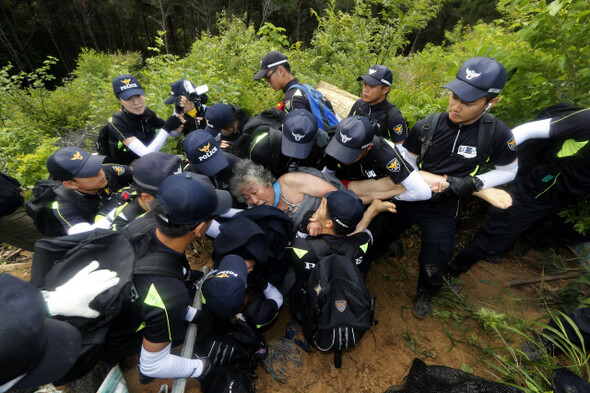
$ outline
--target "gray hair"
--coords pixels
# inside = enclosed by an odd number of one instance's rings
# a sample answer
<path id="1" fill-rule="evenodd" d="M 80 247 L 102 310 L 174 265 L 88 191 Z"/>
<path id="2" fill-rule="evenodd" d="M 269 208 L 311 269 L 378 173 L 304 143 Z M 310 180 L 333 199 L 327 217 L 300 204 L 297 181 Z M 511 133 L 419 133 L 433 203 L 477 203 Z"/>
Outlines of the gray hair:
<path id="1" fill-rule="evenodd" d="M 270 171 L 261 165 L 255 164 L 252 160 L 244 159 L 235 164 L 233 170 L 233 174 L 230 180 L 230 191 L 239 202 L 246 202 L 241 191 L 246 185 L 254 183 L 266 187 L 271 186 L 276 180 Z"/>

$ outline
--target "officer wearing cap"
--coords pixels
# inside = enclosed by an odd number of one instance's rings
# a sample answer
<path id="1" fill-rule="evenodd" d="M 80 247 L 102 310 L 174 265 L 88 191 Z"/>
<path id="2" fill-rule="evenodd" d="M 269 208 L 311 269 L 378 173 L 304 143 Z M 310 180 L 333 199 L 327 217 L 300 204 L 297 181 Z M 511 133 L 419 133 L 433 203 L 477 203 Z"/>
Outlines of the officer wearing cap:
<path id="1" fill-rule="evenodd" d="M 443 86 L 451 91 L 448 112 L 440 114 L 438 120 L 432 128 L 431 140 L 426 144 L 425 127 L 429 118 L 418 121 L 403 145 L 405 158 L 412 166 L 439 176 L 441 185 L 447 190 L 434 200 L 411 203 L 398 203 L 390 234 L 396 236 L 415 222 L 422 228 L 422 246 L 419 258 L 420 268 L 418 286 L 413 312 L 416 317 L 423 318 L 430 314 L 431 306 L 431 297 L 438 293 L 443 284 L 443 273 L 451 258 L 456 241 L 455 234 L 459 215 L 463 206 L 464 198 L 472 194 L 477 195 L 486 189 L 512 181 L 517 171 L 517 161 L 513 137 L 507 125 L 486 113 L 499 101 L 498 95 L 506 83 L 507 73 L 503 65 L 493 59 L 484 57 L 473 57 L 462 64 L 455 79 Z M 489 172 L 475 176 L 481 163 L 488 159 L 496 166 Z M 489 140 L 489 151 L 478 151 L 478 138 L 483 133 Z"/>
<path id="2" fill-rule="evenodd" d="M 49 157 L 46 165 L 51 177 L 56 180 L 61 181 L 61 186 L 55 189 L 56 199 L 52 206 L 54 214 L 62 228 L 62 234 L 72 234 L 84 232 L 99 228 L 108 229 L 111 221 L 105 217 L 119 202 L 110 198 L 116 191 L 130 183 L 132 179 L 132 169 L 122 165 L 102 164 L 106 156 L 93 155 L 78 147 L 66 147 L 60 149 Z"/>
<path id="3" fill-rule="evenodd" d="M 189 134 L 183 141 L 184 150 L 189 163 L 185 168 L 186 171 L 203 174 L 208 177 L 215 188 L 226 191 L 230 191 L 230 180 L 233 175 L 233 167 L 240 159 L 236 156 L 232 154 L 221 150 L 217 142 L 209 133 L 202 130 L 198 130 Z M 234 198 L 233 201 L 233 207 L 238 208 L 246 208 L 245 204 L 241 203 Z"/>
<path id="4" fill-rule="evenodd" d="M 452 278 L 458 277 L 461 273 L 467 272 L 476 261 L 500 254 L 508 249 L 524 231 L 542 220 L 555 215 L 569 204 L 576 203 L 580 197 L 584 197 L 590 190 L 590 182 L 589 147 L 587 143 L 590 138 L 590 108 L 583 108 L 564 116 L 556 116 L 520 125 L 512 130 L 516 146 L 522 147 L 522 162 L 527 162 L 519 170 L 516 180 L 510 188 L 513 203 L 507 210 L 491 208 L 491 214 L 477 234 L 454 259 L 447 268 L 447 274 Z"/>
<path id="5" fill-rule="evenodd" d="M 185 281 L 190 270 L 185 253 L 192 241 L 204 235 L 213 218 L 229 209 L 231 205 L 231 198 L 228 192 L 214 189 L 209 180 L 203 175 L 186 173 L 168 176 L 160 185 L 155 198 L 150 204 L 152 214 L 135 220 L 125 228 L 126 234 L 145 233 L 133 241 L 137 259 L 151 258 L 150 263 L 162 266 L 163 274 L 134 274 L 133 281 L 134 291 L 129 301 L 124 303 L 121 312 L 113 324 L 108 336 L 103 361 L 116 362 L 128 356 L 139 353 L 140 374 L 148 378 L 158 378 L 201 377 L 208 372 L 211 363 L 205 359 L 186 359 L 170 354 L 171 347 L 183 342 L 187 322 L 193 319 L 196 311 L 190 307 L 191 301 Z"/>
<path id="6" fill-rule="evenodd" d="M 144 92 L 141 85 L 137 79 L 131 75 L 120 75 L 113 80 L 113 91 L 122 106 L 121 110 L 113 115 L 108 124 L 109 138 L 109 159 L 116 163 L 128 165 L 134 160 L 148 153 L 160 150 L 171 133 L 176 132 L 173 136 L 181 135 L 177 132 L 182 125 L 181 119 L 174 115 L 170 116 L 166 122 L 149 109 L 146 105 Z"/>
<path id="7" fill-rule="evenodd" d="M 387 100 L 387 96 L 391 90 L 393 79 L 393 75 L 390 69 L 382 65 L 374 65 L 368 70 L 366 74 L 357 78 L 357 81 L 363 81 L 362 98 L 354 103 L 350 111 L 349 116 L 354 115 L 366 116 L 373 120 L 376 127 L 376 135 L 388 139 L 397 144 L 403 142 L 407 137 L 407 126 L 404 118 L 397 106 Z"/>
<path id="8" fill-rule="evenodd" d="M 109 212 L 106 216 L 113 221 L 109 229 L 117 231 L 123 228 L 132 221 L 150 211 L 150 205 L 153 200 L 158 189 L 163 180 L 170 175 L 182 173 L 182 162 L 180 158 L 171 154 L 160 152 L 151 152 L 135 161 L 133 170 L 132 191 L 122 191 L 132 193 L 126 198 L 127 202 Z"/>
<path id="9" fill-rule="evenodd" d="M 219 144 L 221 149 L 226 151 L 230 151 L 234 141 L 241 135 L 241 128 L 240 119 L 235 111 L 241 111 L 243 116 L 246 116 L 240 108 L 223 103 L 216 103 L 207 109 L 205 114 L 206 120 L 206 125 L 205 130 L 211 134 Z"/>
<path id="10" fill-rule="evenodd" d="M 311 108 L 307 96 L 303 90 L 292 86 L 300 85 L 298 79 L 293 77 L 286 55 L 277 51 L 270 51 L 264 55 L 261 61 L 259 71 L 255 74 L 254 79 L 259 80 L 264 78 L 271 87 L 276 91 L 282 90 L 285 94 L 283 101 L 279 104 L 279 108 L 288 113 L 296 109 L 305 109 L 311 112 Z"/>
<path id="11" fill-rule="evenodd" d="M 338 178 L 342 180 L 344 184 L 360 196 L 362 192 L 355 185 L 372 188 L 371 182 L 357 182 L 350 184 L 350 180 L 361 180 L 368 179 L 375 180 L 387 178 L 388 193 L 385 199 L 394 197 L 399 200 L 423 200 L 431 197 L 431 192 L 429 187 L 420 176 L 403 158 L 396 145 L 382 137 L 374 136 L 374 128 L 367 117 L 354 115 L 344 119 L 336 126 L 336 132 L 326 149 L 326 154 L 333 159 L 328 159 L 326 171 L 335 173 Z"/>
<path id="12" fill-rule="evenodd" d="M 323 198 L 317 210 L 308 212 L 305 218 L 299 226 L 299 233 L 290 246 L 286 248 L 286 259 L 295 270 L 297 279 L 305 282 L 318 261 L 329 253 L 345 254 L 349 251 L 356 265 L 364 277 L 369 270 L 370 262 L 367 258 L 367 252 L 372 240 L 371 232 L 365 228 L 375 216 L 382 212 L 393 208 L 393 204 L 375 199 L 365 213 L 361 200 L 353 192 L 340 190 L 327 193 Z M 326 250 L 326 254 L 316 254 L 322 248 L 312 246 L 312 242 L 317 242 L 318 237 L 329 246 Z"/>
<path id="13" fill-rule="evenodd" d="M 206 93 L 209 89 L 205 84 L 197 88 L 190 80 L 184 79 L 180 79 L 170 84 L 171 88 L 171 95 L 165 101 L 166 104 L 175 104 L 175 114 L 182 118 L 182 132 L 184 136 L 197 129 L 203 129 L 206 125 L 204 119 L 205 105 L 209 99 Z"/>

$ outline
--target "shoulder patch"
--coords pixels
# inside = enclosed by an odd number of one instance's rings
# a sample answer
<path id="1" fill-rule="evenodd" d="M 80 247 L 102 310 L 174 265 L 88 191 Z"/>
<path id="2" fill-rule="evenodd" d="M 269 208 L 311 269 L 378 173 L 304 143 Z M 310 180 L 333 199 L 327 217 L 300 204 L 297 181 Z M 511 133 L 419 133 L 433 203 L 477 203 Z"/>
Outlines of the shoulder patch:
<path id="1" fill-rule="evenodd" d="M 514 137 L 512 137 L 507 143 L 509 149 L 513 151 L 517 150 L 516 149 L 516 145 Z"/>
<path id="2" fill-rule="evenodd" d="M 397 135 L 401 135 L 403 131 L 403 125 L 401 124 L 397 124 L 393 129 L 393 130 Z"/>
<path id="3" fill-rule="evenodd" d="M 291 110 L 291 100 L 287 100 L 285 101 L 284 102 L 284 108 L 286 112 L 292 111 Z"/>
<path id="4" fill-rule="evenodd" d="M 397 158 L 393 158 L 387 165 L 387 169 L 391 172 L 399 172 L 400 170 L 400 164 Z"/>
<path id="5" fill-rule="evenodd" d="M 118 174 L 119 176 L 123 174 L 124 172 L 125 174 L 125 168 L 121 166 L 113 166 L 113 169 L 117 172 L 117 176 Z"/>

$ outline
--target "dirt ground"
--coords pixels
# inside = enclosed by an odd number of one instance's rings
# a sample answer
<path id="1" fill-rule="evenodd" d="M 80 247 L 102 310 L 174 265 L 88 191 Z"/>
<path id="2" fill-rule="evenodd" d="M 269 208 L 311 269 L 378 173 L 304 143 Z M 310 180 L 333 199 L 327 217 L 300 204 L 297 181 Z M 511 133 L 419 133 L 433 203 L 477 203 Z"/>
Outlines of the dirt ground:
<path id="1" fill-rule="evenodd" d="M 420 358 L 430 365 L 444 365 L 460 369 L 467 366 L 477 375 L 492 380 L 499 380 L 483 361 L 485 353 L 480 349 L 504 345 L 495 334 L 486 332 L 475 319 L 473 311 L 484 307 L 491 310 L 532 320 L 543 316 L 545 312 L 539 296 L 540 284 L 506 286 L 514 279 L 540 277 L 542 273 L 539 262 L 540 254 L 534 250 L 523 256 L 515 251 L 510 251 L 499 265 L 482 261 L 463 277 L 462 296 L 457 296 L 447 289 L 434 299 L 432 315 L 422 320 L 416 319 L 412 313 L 412 302 L 418 274 L 419 231 L 410 231 L 402 238 L 406 254 L 397 258 L 382 258 L 375 261 L 367 279 L 367 284 L 372 294 L 377 296 L 375 316 L 379 323 L 366 334 L 357 347 L 344 353 L 341 368 L 337 370 L 333 364 L 333 356 L 316 351 L 309 354 L 301 351 L 302 367 L 293 370 L 286 384 L 275 382 L 259 365 L 255 384 L 257 392 L 308 392 L 313 393 L 350 392 L 383 392 L 391 386 L 400 383 L 407 374 L 414 358 Z M 136 359 L 129 359 L 121 365 L 131 393 L 157 392 L 164 383 L 172 388 L 172 380 L 156 380 L 146 385 L 139 385 L 136 372 Z M 289 316 L 288 310 L 282 310 L 276 324 L 264 335 L 269 343 L 284 335 Z M 473 228 L 484 217 L 468 216 L 461 221 L 458 250 L 462 248 L 462 243 L 473 232 Z M 0 265 L 0 271 L 6 271 L 28 280 L 29 262 Z M 556 292 L 568 282 L 559 280 L 543 283 L 543 291 Z M 191 258 L 191 265 L 197 267 L 209 262 L 208 257 Z M 190 379 L 185 392 L 194 393 L 199 392 L 198 383 Z M 24 259 L 31 254 L 24 253 Z M 567 253 L 567 249 L 557 251 Z"/>

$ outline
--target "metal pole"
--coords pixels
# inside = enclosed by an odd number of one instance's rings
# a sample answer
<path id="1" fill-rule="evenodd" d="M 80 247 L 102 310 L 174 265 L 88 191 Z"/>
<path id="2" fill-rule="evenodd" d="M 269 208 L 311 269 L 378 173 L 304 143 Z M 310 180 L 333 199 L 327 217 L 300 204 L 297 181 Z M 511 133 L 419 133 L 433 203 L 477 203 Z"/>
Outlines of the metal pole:
<path id="1" fill-rule="evenodd" d="M 192 358 L 194 353 L 194 348 L 197 332 L 197 325 L 191 322 L 188 325 L 183 346 L 181 353 L 181 357 L 188 358 Z M 186 378 L 178 378 L 174 381 L 171 393 L 182 393 L 185 391 L 186 383 Z M 201 289 L 200 284 L 197 288 L 193 302 L 193 307 L 198 310 L 202 309 Z M 210 266 L 203 266 L 202 270 L 205 278 L 210 270 Z"/>

